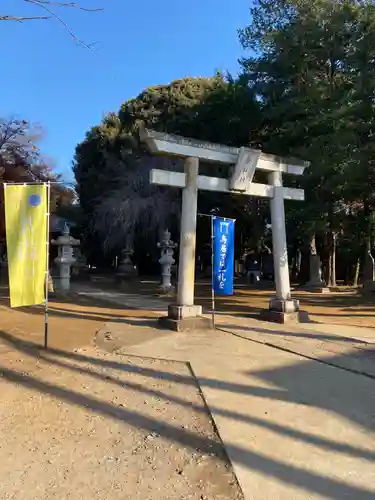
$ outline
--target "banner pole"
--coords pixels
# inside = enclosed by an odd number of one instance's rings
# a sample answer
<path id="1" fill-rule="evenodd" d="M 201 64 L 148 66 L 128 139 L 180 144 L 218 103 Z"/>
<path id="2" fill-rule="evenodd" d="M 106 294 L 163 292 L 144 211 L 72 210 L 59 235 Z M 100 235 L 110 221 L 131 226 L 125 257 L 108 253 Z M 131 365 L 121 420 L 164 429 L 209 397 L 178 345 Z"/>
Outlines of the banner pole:
<path id="1" fill-rule="evenodd" d="M 49 280 L 49 251 L 50 247 L 49 242 L 50 218 L 50 191 L 51 183 L 48 181 L 46 185 L 47 197 L 47 211 L 46 216 L 47 220 L 46 227 L 46 261 L 45 284 L 45 299 L 44 322 L 44 347 L 47 351 L 48 347 L 48 339 L 49 321 L 48 308 L 49 302 L 48 304 Z"/>
<path id="2" fill-rule="evenodd" d="M 212 305 L 211 309 L 212 315 L 212 324 L 214 330 L 216 328 L 215 323 L 215 300 L 214 279 L 214 232 L 213 217 L 211 214 L 211 297 Z"/>

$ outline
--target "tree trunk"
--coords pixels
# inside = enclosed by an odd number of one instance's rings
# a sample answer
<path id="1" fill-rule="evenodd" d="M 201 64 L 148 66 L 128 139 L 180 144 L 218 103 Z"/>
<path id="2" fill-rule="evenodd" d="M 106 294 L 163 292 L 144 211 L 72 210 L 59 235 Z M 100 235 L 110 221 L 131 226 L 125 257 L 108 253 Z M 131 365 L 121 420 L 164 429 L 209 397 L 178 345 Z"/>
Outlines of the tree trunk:
<path id="1" fill-rule="evenodd" d="M 301 265 L 302 255 L 300 247 L 300 244 L 298 240 L 294 241 L 293 256 L 291 264 L 291 279 L 294 281 L 298 280 L 299 275 L 301 270 Z"/>
<path id="2" fill-rule="evenodd" d="M 329 234 L 329 252 L 328 271 L 327 282 L 329 287 L 336 287 L 336 250 L 337 234 L 331 231 Z"/>
<path id="3" fill-rule="evenodd" d="M 360 268 L 361 261 L 360 257 L 358 257 L 356 262 L 354 278 L 353 282 L 353 286 L 357 287 L 358 285 L 359 280 Z"/>
<path id="4" fill-rule="evenodd" d="M 332 268 L 332 285 L 333 287 L 337 286 L 336 279 L 336 252 L 337 244 L 336 246 L 337 241 L 337 237 L 336 233 L 332 233 L 332 262 L 331 260 Z"/>
<path id="5" fill-rule="evenodd" d="M 363 280 L 364 286 L 367 282 L 371 282 L 375 280 L 374 272 L 374 259 L 372 255 L 372 213 L 371 208 L 369 203 L 366 199 L 364 205 L 364 210 L 367 229 L 365 240 L 365 250 L 363 270 Z"/>
<path id="6" fill-rule="evenodd" d="M 326 281 L 329 287 L 333 286 L 332 283 L 332 252 L 330 247 L 328 261 L 328 265 Z"/>
<path id="7" fill-rule="evenodd" d="M 309 246 L 311 256 L 312 255 L 317 255 L 316 242 L 316 233 L 314 232 L 310 237 Z"/>
<path id="8" fill-rule="evenodd" d="M 295 254 L 293 264 L 293 275 L 294 279 L 298 279 L 299 276 L 301 271 L 302 254 L 300 248 L 298 248 L 295 250 Z"/>
<path id="9" fill-rule="evenodd" d="M 370 222 L 369 225 L 365 241 L 366 242 L 365 244 L 366 254 L 368 254 L 368 255 L 372 253 L 371 236 L 371 231 L 372 227 Z"/>

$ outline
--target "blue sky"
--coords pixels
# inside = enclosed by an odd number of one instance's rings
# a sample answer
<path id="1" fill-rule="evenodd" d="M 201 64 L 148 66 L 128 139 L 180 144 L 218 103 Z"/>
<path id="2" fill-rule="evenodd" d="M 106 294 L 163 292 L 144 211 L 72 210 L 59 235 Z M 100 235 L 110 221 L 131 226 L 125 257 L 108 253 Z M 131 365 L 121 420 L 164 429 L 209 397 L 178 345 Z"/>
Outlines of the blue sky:
<path id="1" fill-rule="evenodd" d="M 238 40 L 237 29 L 245 26 L 250 20 L 250 0 L 188 0 L 82 0 L 81 5 L 89 7 L 105 7 L 104 12 L 86 13 L 70 9 L 60 9 L 59 13 L 78 36 L 86 42 L 96 42 L 95 53 L 77 46 L 62 25 L 55 20 L 43 21 L 29 21 L 22 23 L 0 22 L 0 42 L 2 47 L 1 66 L 1 116 L 20 116 L 42 125 L 45 133 L 41 146 L 42 151 L 53 163 L 66 180 L 72 181 L 71 164 L 75 145 L 82 140 L 87 129 L 100 121 L 104 113 L 118 110 L 121 103 L 150 86 L 168 82 L 186 76 L 211 76 L 215 70 L 228 70 L 235 74 L 238 70 L 238 59 L 243 54 Z M 29 15 L 41 14 L 38 9 L 20 0 L 1 0 L 0 14 Z"/>

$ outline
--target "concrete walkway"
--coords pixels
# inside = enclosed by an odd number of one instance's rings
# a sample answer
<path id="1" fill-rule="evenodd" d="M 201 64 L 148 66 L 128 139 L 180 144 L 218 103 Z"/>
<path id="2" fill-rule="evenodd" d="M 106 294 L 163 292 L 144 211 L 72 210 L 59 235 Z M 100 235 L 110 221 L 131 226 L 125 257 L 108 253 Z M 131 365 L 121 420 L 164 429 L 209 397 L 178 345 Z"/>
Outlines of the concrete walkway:
<path id="1" fill-rule="evenodd" d="M 227 318 L 220 318 L 220 331 L 162 335 L 141 344 L 122 348 L 118 353 L 188 361 L 198 381 L 247 500 L 375 499 L 375 346 L 332 334 L 308 330 L 309 337 L 295 326 L 295 331 L 247 319 L 245 328 L 238 324 L 230 326 Z M 121 325 L 116 324 L 116 336 L 120 335 Z M 152 327 L 140 323 L 139 329 Z"/>
<path id="2" fill-rule="evenodd" d="M 375 333 L 373 329 L 316 324 L 312 323 L 287 327 L 233 316 L 218 316 L 218 329 L 214 332 L 198 332 L 191 334 L 167 334 L 157 329 L 153 319 L 134 321 L 130 324 L 106 324 L 105 332 L 112 332 L 116 340 L 119 354 L 188 361 L 197 379 L 233 466 L 246 500 L 288 500 L 345 499 L 362 500 L 375 498 Z M 105 297 L 125 306 L 161 311 L 164 302 L 120 293 L 118 297 Z M 159 375 L 149 372 L 150 381 Z M 139 342 L 134 346 L 134 340 L 138 336 Z"/>

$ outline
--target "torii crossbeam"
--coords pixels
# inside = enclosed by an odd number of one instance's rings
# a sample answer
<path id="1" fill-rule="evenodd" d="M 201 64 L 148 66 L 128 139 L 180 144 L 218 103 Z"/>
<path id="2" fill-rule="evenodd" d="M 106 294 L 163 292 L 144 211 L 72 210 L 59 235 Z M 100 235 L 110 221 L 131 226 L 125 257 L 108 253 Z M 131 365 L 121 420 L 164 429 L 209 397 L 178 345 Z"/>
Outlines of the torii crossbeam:
<path id="1" fill-rule="evenodd" d="M 177 156 L 185 159 L 184 173 L 173 172 L 155 169 L 151 171 L 149 182 L 160 185 L 178 187 L 183 189 L 177 303 L 168 307 L 168 324 L 178 330 L 192 327 L 209 320 L 202 317 L 202 308 L 194 304 L 195 260 L 197 205 L 198 190 L 204 190 L 270 198 L 273 251 L 276 291 L 276 299 L 270 299 L 268 318 L 281 322 L 298 318 L 299 302 L 291 299 L 286 237 L 284 199 L 304 201 L 304 190 L 283 187 L 282 174 L 302 175 L 309 162 L 269 155 L 257 150 L 246 148 L 234 148 L 162 133 L 146 129 L 140 131 L 140 137 L 152 153 Z M 232 165 L 229 179 L 198 175 L 200 159 L 208 162 Z M 257 169 L 268 172 L 269 184 L 253 183 L 254 174 Z"/>

